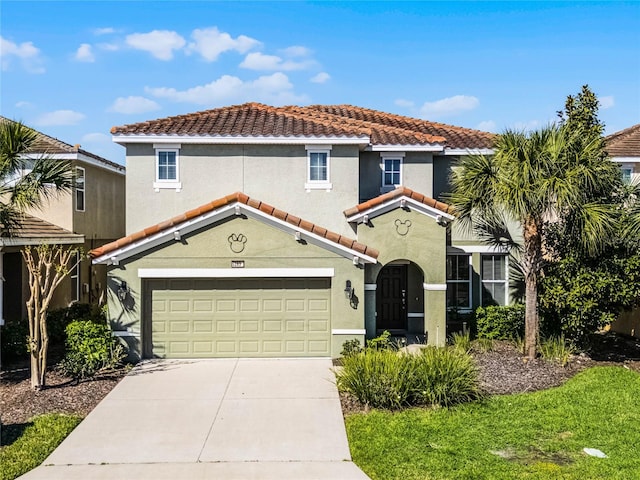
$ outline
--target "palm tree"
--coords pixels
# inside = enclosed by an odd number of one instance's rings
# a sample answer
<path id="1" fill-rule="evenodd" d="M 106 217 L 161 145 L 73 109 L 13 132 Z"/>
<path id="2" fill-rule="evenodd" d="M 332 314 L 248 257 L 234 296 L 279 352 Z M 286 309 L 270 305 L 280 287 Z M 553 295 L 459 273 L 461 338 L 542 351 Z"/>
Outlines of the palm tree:
<path id="1" fill-rule="evenodd" d="M 37 132 L 22 123 L 0 118 L 0 234 L 10 235 L 13 229 L 19 226 L 21 215 L 27 210 L 37 208 L 47 199 L 60 193 L 70 191 L 73 182 L 70 162 L 50 159 L 45 155 L 35 159 L 28 158 L 27 154 L 32 151 L 37 139 Z"/>
<path id="2" fill-rule="evenodd" d="M 455 208 L 459 220 L 463 227 L 478 234 L 483 241 L 489 242 L 498 235 L 487 233 L 487 225 L 507 231 L 506 221 L 516 221 L 522 235 L 522 246 L 519 257 L 525 284 L 525 353 L 530 359 L 535 357 L 539 333 L 539 318 L 537 308 L 537 287 L 542 271 L 545 248 L 545 225 L 571 216 L 582 245 L 589 252 L 595 252 L 613 231 L 616 211 L 609 201 L 599 199 L 600 195 L 616 191 L 621 177 L 616 166 L 602 157 L 602 140 L 591 136 L 592 141 L 578 129 L 554 124 L 529 133 L 507 130 L 497 138 L 493 156 L 470 156 L 462 159 L 451 175 L 452 193 L 446 198 Z"/>

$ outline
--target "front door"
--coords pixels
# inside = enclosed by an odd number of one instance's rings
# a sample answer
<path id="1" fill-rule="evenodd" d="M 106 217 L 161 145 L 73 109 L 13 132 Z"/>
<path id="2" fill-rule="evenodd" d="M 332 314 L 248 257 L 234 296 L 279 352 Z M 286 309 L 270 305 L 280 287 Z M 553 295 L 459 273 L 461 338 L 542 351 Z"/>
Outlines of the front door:
<path id="1" fill-rule="evenodd" d="M 376 291 L 376 326 L 377 330 L 407 330 L 407 265 L 386 265 L 381 271 L 378 276 Z"/>

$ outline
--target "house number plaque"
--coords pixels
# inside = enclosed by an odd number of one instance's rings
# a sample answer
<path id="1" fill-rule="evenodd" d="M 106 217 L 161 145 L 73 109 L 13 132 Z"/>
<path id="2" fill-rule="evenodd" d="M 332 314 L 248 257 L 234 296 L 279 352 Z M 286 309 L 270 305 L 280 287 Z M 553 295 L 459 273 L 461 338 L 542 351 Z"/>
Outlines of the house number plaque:
<path id="1" fill-rule="evenodd" d="M 231 268 L 243 268 L 245 267 L 245 263 L 244 260 L 232 260 L 231 263 Z"/>

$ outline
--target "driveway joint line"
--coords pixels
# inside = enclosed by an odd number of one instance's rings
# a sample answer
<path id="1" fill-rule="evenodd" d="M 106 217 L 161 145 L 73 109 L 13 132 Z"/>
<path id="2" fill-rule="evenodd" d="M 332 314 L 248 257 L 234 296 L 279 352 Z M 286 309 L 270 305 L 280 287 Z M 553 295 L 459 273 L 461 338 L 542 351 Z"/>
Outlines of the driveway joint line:
<path id="1" fill-rule="evenodd" d="M 217 409 L 214 418 L 207 434 L 204 440 L 203 444 L 199 453 L 196 460 L 197 463 L 200 463 L 200 459 L 209 438 L 213 430 L 216 421 L 223 403 L 225 399 L 231 382 L 234 376 L 234 374 L 239 362 L 239 359 L 236 359 L 233 369 L 229 377 Z"/>

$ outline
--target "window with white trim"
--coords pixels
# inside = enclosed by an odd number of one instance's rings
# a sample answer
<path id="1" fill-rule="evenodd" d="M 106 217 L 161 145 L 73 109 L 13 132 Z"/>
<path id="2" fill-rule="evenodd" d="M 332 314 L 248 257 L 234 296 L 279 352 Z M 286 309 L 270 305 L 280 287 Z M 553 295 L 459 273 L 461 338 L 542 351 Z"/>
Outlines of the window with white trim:
<path id="1" fill-rule="evenodd" d="M 482 254 L 481 259 L 482 300 L 482 306 L 497 305 L 507 305 L 508 286 L 507 259 L 506 255 Z"/>
<path id="2" fill-rule="evenodd" d="M 391 153 L 381 153 L 381 166 L 382 174 L 381 191 L 389 191 L 402 184 L 402 166 L 404 155 L 404 153 L 396 152 Z"/>
<path id="3" fill-rule="evenodd" d="M 331 146 L 325 146 L 319 147 L 306 145 L 307 155 L 307 175 L 305 185 L 305 190 L 320 189 L 330 190 L 332 187 L 330 180 L 330 158 Z"/>
<path id="4" fill-rule="evenodd" d="M 75 205 L 76 211 L 85 212 L 85 183 L 86 173 L 84 168 L 80 167 L 75 167 Z"/>
<path id="5" fill-rule="evenodd" d="M 80 290 L 81 286 L 80 269 L 80 253 L 76 251 L 72 258 L 72 263 L 73 267 L 70 272 L 71 288 L 71 301 L 80 301 Z"/>
<path id="6" fill-rule="evenodd" d="M 471 255 L 461 254 L 454 255 L 447 255 L 446 260 L 447 299 L 447 308 L 471 309 Z"/>
<path id="7" fill-rule="evenodd" d="M 630 166 L 623 166 L 621 167 L 622 175 L 622 179 L 624 183 L 630 184 L 633 171 L 633 168 Z"/>
<path id="8" fill-rule="evenodd" d="M 153 185 L 156 191 L 160 189 L 176 189 L 177 192 L 182 188 L 179 177 L 180 172 L 179 163 L 179 145 L 160 145 L 154 144 L 156 160 L 155 161 L 155 180 Z"/>

